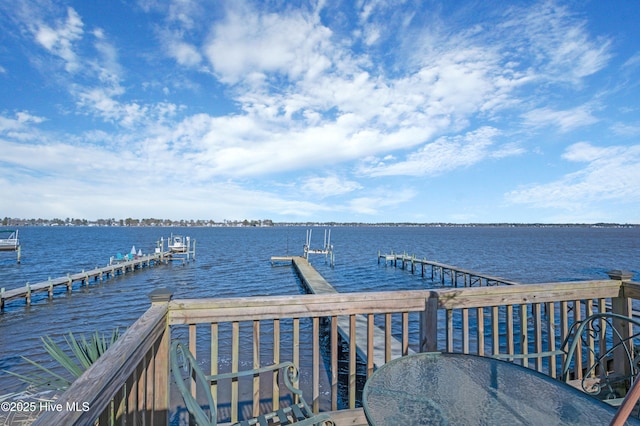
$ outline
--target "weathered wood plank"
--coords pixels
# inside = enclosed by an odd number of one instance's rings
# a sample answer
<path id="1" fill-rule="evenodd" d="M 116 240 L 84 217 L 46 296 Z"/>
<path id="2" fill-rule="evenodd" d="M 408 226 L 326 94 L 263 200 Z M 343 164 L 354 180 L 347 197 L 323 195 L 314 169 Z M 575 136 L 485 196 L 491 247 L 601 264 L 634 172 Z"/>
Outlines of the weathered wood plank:
<path id="1" fill-rule="evenodd" d="M 574 300 L 578 297 L 593 298 L 606 298 L 619 296 L 622 292 L 621 282 L 612 280 L 599 280 L 595 281 L 568 282 L 556 283 L 532 284 L 514 286 L 485 287 L 450 289 L 440 289 L 436 291 L 439 302 L 439 308 L 446 309 L 457 309 L 467 307 L 482 307 L 509 305 L 563 301 L 564 300 Z"/>
<path id="2" fill-rule="evenodd" d="M 148 353 L 165 332 L 167 312 L 168 308 L 167 304 L 153 304 L 114 344 L 100 359 L 100 361 L 92 365 L 81 377 L 77 379 L 57 401 L 63 405 L 75 403 L 81 397 L 83 401 L 89 403 L 89 409 L 85 411 L 65 410 L 61 412 L 52 411 L 43 413 L 33 424 L 39 426 L 70 424 L 92 424 L 107 406 L 112 399 L 138 367 L 139 363 L 130 360 L 142 361 Z"/>

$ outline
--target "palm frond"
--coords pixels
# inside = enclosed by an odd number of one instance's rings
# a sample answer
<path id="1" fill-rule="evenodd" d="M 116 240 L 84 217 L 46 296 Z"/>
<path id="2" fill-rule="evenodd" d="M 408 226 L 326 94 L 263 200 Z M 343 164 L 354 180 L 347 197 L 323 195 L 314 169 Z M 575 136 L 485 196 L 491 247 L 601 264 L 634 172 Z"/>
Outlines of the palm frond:
<path id="1" fill-rule="evenodd" d="M 26 374 L 21 374 L 5 370 L 5 372 L 38 389 L 66 390 L 73 381 L 81 375 L 103 354 L 107 351 L 120 336 L 119 328 L 115 328 L 107 341 L 105 334 L 101 335 L 96 331 L 89 340 L 82 334 L 79 339 L 71 332 L 64 339 L 71 355 L 59 345 L 49 336 L 41 337 L 45 351 L 67 372 L 70 378 L 64 376 L 41 364 L 26 357 L 21 357 L 35 368 L 37 372 Z"/>

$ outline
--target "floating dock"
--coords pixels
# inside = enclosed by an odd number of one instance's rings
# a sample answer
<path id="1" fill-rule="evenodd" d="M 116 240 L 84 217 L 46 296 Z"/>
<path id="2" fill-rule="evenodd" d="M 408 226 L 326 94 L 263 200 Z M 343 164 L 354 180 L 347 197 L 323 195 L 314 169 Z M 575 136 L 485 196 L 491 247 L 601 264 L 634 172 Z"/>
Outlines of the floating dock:
<path id="1" fill-rule="evenodd" d="M 418 259 L 415 255 L 401 254 L 381 254 L 379 250 L 378 255 L 378 265 L 383 260 L 385 264 L 390 264 L 397 268 L 399 262 L 401 270 L 410 268 L 413 275 L 419 267 L 421 273 L 421 277 L 425 277 L 430 268 L 430 277 L 432 281 L 440 280 L 441 286 L 449 285 L 453 287 L 478 287 L 504 285 L 520 285 L 521 283 L 504 279 L 505 278 L 491 276 L 449 265 L 425 259 Z"/>
<path id="2" fill-rule="evenodd" d="M 308 293 L 317 294 L 335 294 L 339 292 L 325 280 L 311 265 L 306 258 L 297 256 L 289 257 L 275 256 L 271 258 L 272 264 L 277 263 L 288 263 L 292 264 Z M 374 346 L 373 362 L 376 369 L 387 362 L 387 354 L 384 347 L 385 337 L 385 331 L 378 327 L 373 328 L 374 342 L 380 342 Z M 367 359 L 367 333 L 356 333 L 356 343 L 357 353 L 363 360 Z M 338 316 L 338 330 L 342 337 L 348 341 L 350 324 L 347 316 L 342 317 Z M 392 337 L 390 342 L 391 346 L 391 352 L 398 354 L 402 353 L 411 354 L 415 352 L 408 347 L 404 352 L 402 343 L 397 339 Z M 356 330 L 367 330 L 368 324 L 367 318 L 363 315 L 356 315 Z"/>

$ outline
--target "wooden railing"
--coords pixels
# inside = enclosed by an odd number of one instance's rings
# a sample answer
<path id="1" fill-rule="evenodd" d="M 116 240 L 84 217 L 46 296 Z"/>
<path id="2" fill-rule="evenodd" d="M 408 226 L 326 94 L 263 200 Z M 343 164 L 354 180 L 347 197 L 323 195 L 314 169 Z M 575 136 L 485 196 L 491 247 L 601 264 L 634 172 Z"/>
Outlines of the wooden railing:
<path id="1" fill-rule="evenodd" d="M 96 424 L 103 425 L 124 424 L 131 425 L 154 424 L 167 425 L 169 401 L 169 364 L 168 360 L 170 336 L 167 332 L 168 303 L 154 303 L 118 340 L 107 352 L 70 386 L 62 396 L 44 409 L 33 425 L 85 425 Z"/>
<path id="2" fill-rule="evenodd" d="M 612 311 L 627 316 L 631 314 L 631 299 L 624 297 L 620 281 L 604 280 L 582 282 L 537 284 L 486 288 L 433 290 L 428 300 L 426 322 L 433 329 L 425 334 L 432 337 L 437 335 L 433 325 L 445 328 L 438 341 L 428 340 L 425 349 L 431 351 L 458 352 L 492 356 L 514 354 L 523 355 L 532 354 L 531 359 L 525 356 L 517 359 L 524 365 L 545 373 L 552 377 L 557 377 L 564 359 L 555 352 L 567 336 L 571 324 L 596 312 Z M 582 357 L 579 351 L 574 366 L 574 379 L 582 378 Z M 588 342 L 592 346 L 600 342 Z M 538 356 L 546 352 L 549 356 Z"/>
<path id="3" fill-rule="evenodd" d="M 572 322 L 593 312 L 610 310 L 631 316 L 631 299 L 640 299 L 640 284 L 610 280 L 596 281 L 438 290 L 212 299 L 186 299 L 154 304 L 95 365 L 90 368 L 57 402 L 63 404 L 62 412 L 43 412 L 37 424 L 122 424 L 167 424 L 170 412 L 180 420 L 184 414 L 179 397 L 169 400 L 168 347 L 171 339 L 183 339 L 206 372 L 219 373 L 247 369 L 273 362 L 292 361 L 300 368 L 300 386 L 314 410 L 331 411 L 357 407 L 364 382 L 374 369 L 373 354 L 382 350 L 385 361 L 404 355 L 411 349 L 418 351 L 453 351 L 485 355 L 535 353 L 553 351 Z M 227 388 L 215 388 L 220 416 L 233 421 L 265 404 L 277 407 L 283 396 L 271 381 L 254 378 L 247 383 L 231 382 Z M 555 377 L 561 361 L 556 356 L 532 357 L 525 364 Z M 88 402 L 87 411 L 67 411 L 65 403 Z M 400 350 L 391 350 L 393 339 L 401 341 Z M 383 330 L 382 338 L 375 338 L 374 328 Z M 345 317 L 349 326 L 341 329 Z"/>

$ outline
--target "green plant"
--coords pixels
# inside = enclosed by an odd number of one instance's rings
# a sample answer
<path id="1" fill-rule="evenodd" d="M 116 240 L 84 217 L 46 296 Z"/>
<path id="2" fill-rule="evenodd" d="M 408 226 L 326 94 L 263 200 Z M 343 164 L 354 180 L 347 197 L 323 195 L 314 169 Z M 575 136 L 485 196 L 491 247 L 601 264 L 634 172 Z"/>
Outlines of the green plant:
<path id="1" fill-rule="evenodd" d="M 5 371 L 37 389 L 66 390 L 74 380 L 84 373 L 121 335 L 117 327 L 111 334 L 110 338 L 104 335 L 100 335 L 97 331 L 88 339 L 82 334 L 79 339 L 70 332 L 64 339 L 73 356 L 69 354 L 49 336 L 41 337 L 46 352 L 70 374 L 70 378 L 56 372 L 26 357 L 21 357 L 26 361 L 38 369 L 38 373 L 21 374 Z"/>

